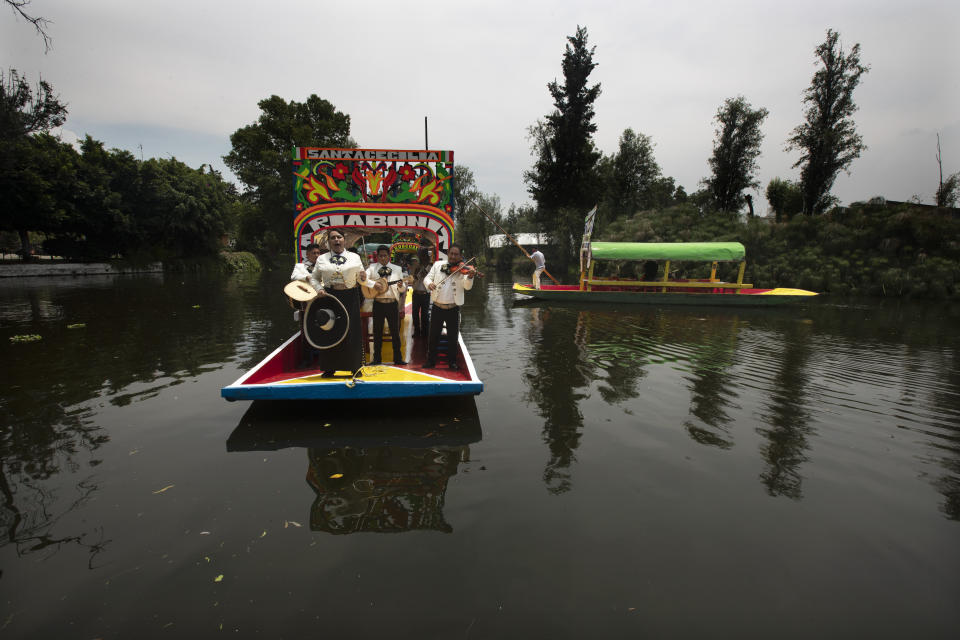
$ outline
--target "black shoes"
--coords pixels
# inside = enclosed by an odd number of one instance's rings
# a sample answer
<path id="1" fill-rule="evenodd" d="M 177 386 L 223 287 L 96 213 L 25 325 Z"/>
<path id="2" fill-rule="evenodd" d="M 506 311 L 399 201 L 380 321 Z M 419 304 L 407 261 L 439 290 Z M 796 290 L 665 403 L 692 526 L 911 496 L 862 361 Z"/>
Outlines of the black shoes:
<path id="1" fill-rule="evenodd" d="M 395 360 L 393 363 L 394 365 L 399 366 L 406 365 L 407 363 L 406 361 L 400 360 Z"/>
<path id="2" fill-rule="evenodd" d="M 449 369 L 454 371 L 458 371 L 460 370 L 460 366 L 456 363 L 455 362 L 449 364 Z"/>
<path id="3" fill-rule="evenodd" d="M 334 377 L 335 373 L 335 371 L 330 370 L 332 371 L 324 371 L 321 375 L 321 377 L 326 378 L 330 378 Z"/>

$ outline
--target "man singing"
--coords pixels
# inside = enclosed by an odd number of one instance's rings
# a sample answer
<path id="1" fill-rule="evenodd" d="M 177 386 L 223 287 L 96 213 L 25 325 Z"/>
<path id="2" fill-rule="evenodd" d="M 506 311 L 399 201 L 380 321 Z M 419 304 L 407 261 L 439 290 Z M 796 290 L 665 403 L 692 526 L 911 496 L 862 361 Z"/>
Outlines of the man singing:
<path id="1" fill-rule="evenodd" d="M 449 369 L 459 370 L 457 361 L 459 338 L 460 308 L 464 303 L 464 291 L 472 289 L 475 271 L 457 270 L 461 265 L 461 247 L 456 244 L 450 244 L 447 261 L 436 261 L 423 282 L 431 292 L 432 304 L 429 331 L 428 353 L 425 368 L 436 368 L 437 348 L 442 327 L 446 324 L 448 349 L 447 358 Z"/>

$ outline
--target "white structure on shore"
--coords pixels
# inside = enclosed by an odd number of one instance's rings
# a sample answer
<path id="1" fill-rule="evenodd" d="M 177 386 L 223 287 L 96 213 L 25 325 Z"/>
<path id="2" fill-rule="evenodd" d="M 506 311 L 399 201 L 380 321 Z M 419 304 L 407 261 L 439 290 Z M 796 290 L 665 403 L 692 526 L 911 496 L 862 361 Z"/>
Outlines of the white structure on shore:
<path id="1" fill-rule="evenodd" d="M 512 236 L 517 243 L 525 247 L 532 246 L 541 246 L 553 244 L 551 238 L 546 233 L 519 233 Z M 491 248 L 500 248 L 512 244 L 505 234 L 496 234 L 488 236 L 488 246 Z"/>

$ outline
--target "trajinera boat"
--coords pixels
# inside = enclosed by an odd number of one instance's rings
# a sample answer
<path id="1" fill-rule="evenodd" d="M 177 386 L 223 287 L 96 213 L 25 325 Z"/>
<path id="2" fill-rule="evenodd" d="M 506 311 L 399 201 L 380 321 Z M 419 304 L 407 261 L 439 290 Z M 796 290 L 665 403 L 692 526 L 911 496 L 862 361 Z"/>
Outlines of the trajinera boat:
<path id="1" fill-rule="evenodd" d="M 328 229 L 338 229 L 343 233 L 347 247 L 357 247 L 366 267 L 367 238 L 392 248 L 392 262 L 418 247 L 430 248 L 434 259 L 444 259 L 454 238 L 453 151 L 357 149 L 297 147 L 293 149 L 294 204 L 294 236 L 297 261 L 305 261 L 309 244 L 317 243 L 326 253 Z M 411 287 L 401 302 L 400 335 L 391 336 L 385 323 L 382 350 L 383 363 L 405 361 L 401 364 L 371 364 L 374 341 L 370 300 L 361 309 L 362 365 L 355 371 L 338 371 L 326 376 L 315 356 L 344 342 L 349 332 L 349 311 L 332 295 L 316 297 L 307 283 L 299 283 L 302 297 L 288 285 L 284 292 L 291 296 L 291 306 L 298 307 L 300 330 L 243 376 L 220 391 L 227 400 L 290 399 L 365 399 L 479 394 L 483 389 L 461 333 L 455 345 L 446 344 L 441 335 L 436 367 L 425 368 L 428 336 L 413 336 Z"/>
<path id="2" fill-rule="evenodd" d="M 818 293 L 800 289 L 786 288 L 761 289 L 743 281 L 745 269 L 745 247 L 739 242 L 644 243 L 606 242 L 590 242 L 595 209 L 588 213 L 580 257 L 580 276 L 578 285 L 542 284 L 540 290 L 528 284 L 513 283 L 513 292 L 537 299 L 570 302 L 588 302 L 674 305 L 679 304 L 698 305 L 762 306 L 783 304 L 811 298 Z M 678 272 L 670 269 L 679 262 L 710 263 L 710 277 L 699 279 L 678 278 Z M 597 264 L 605 261 L 621 265 L 633 263 L 626 269 L 634 271 L 633 277 L 617 275 L 595 275 Z M 739 263 L 736 281 L 728 282 L 717 278 L 720 263 Z"/>

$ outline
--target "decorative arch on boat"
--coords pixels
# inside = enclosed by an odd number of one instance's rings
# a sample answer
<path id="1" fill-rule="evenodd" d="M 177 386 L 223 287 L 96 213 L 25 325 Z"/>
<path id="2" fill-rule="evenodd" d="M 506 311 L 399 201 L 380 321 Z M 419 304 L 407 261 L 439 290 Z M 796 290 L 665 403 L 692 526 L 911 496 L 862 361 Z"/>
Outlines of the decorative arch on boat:
<path id="1" fill-rule="evenodd" d="M 342 227 L 362 233 L 390 230 L 414 232 L 431 241 L 436 251 L 445 253 L 454 239 L 453 151 L 357 149 L 295 147 L 293 153 L 295 251 L 301 260 L 305 257 L 305 247 L 316 240 L 329 227 Z"/>
<path id="2" fill-rule="evenodd" d="M 395 205 L 376 203 L 359 203 L 355 205 L 334 203 L 315 206 L 306 210 L 297 217 L 294 224 L 297 242 L 296 249 L 301 258 L 305 257 L 305 247 L 316 240 L 328 228 L 344 228 L 366 233 L 381 231 L 406 229 L 422 234 L 424 238 L 430 238 L 436 250 L 446 253 L 454 237 L 453 219 L 432 207 L 417 205 Z"/>

